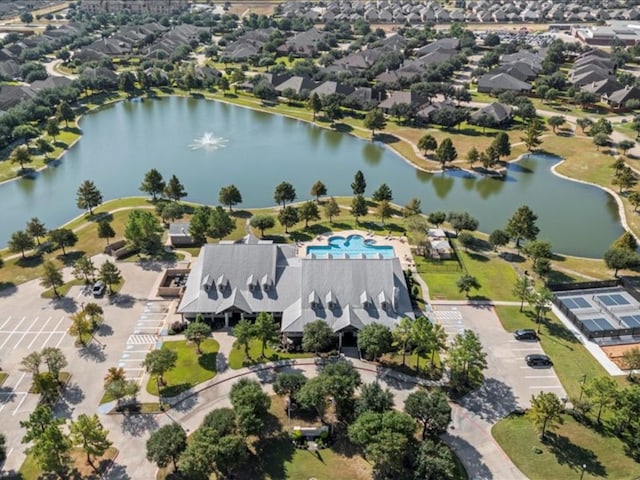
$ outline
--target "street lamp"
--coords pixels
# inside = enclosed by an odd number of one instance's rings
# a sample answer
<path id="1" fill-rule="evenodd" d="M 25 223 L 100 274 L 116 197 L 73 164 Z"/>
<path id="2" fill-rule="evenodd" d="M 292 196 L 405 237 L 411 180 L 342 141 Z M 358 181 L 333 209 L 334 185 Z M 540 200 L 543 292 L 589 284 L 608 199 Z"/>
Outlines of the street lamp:
<path id="1" fill-rule="evenodd" d="M 524 272 L 523 282 L 523 286 L 521 294 L 521 298 L 520 311 L 521 313 L 523 311 L 523 307 L 525 295 L 526 291 L 528 287 L 528 272 L 526 269 Z"/>
<path id="2" fill-rule="evenodd" d="M 587 376 L 586 373 L 582 375 L 582 376 L 580 384 L 580 390 L 579 401 L 581 401 L 583 395 L 584 385 L 585 385 Z"/>
<path id="3" fill-rule="evenodd" d="M 584 464 L 583 463 L 580 477 L 580 480 L 583 480 L 584 474 L 586 470 L 587 466 L 588 465 Z"/>

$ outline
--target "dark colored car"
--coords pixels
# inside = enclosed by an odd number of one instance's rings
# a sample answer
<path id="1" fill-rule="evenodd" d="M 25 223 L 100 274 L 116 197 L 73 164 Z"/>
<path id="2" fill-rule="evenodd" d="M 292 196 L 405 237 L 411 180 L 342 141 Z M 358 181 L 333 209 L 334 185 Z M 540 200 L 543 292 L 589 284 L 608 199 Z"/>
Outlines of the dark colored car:
<path id="1" fill-rule="evenodd" d="M 532 329 L 519 329 L 514 332 L 514 337 L 518 340 L 537 340 L 538 338 L 537 333 Z"/>
<path id="2" fill-rule="evenodd" d="M 525 360 L 528 366 L 551 366 L 554 364 L 551 360 L 547 355 L 539 354 L 526 355 Z"/>
<path id="3" fill-rule="evenodd" d="M 97 281 L 93 286 L 92 289 L 92 293 L 94 297 L 99 297 L 105 294 L 106 288 L 105 284 L 101 281 Z"/>

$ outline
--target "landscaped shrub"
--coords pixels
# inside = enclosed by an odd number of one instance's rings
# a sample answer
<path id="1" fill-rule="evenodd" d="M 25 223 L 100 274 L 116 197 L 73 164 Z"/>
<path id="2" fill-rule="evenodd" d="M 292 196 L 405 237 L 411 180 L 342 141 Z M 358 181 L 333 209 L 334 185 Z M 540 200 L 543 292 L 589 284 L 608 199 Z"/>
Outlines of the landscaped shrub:
<path id="1" fill-rule="evenodd" d="M 295 430 L 291 432 L 291 436 L 294 444 L 297 448 L 302 448 L 306 446 L 306 443 L 303 435 L 301 431 L 297 430 Z"/>
<path id="2" fill-rule="evenodd" d="M 187 322 L 176 321 L 171 324 L 171 325 L 168 331 L 169 335 L 173 335 L 182 333 L 186 328 L 187 326 Z"/>

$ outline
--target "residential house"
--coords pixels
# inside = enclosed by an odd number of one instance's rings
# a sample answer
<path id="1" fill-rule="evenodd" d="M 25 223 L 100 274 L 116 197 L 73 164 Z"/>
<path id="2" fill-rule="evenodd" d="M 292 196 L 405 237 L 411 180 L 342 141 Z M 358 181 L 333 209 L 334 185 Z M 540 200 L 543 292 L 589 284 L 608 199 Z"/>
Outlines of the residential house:
<path id="1" fill-rule="evenodd" d="M 483 115 L 488 115 L 492 118 L 496 125 L 503 125 L 510 122 L 512 120 L 514 113 L 514 109 L 510 106 L 499 102 L 495 102 L 478 110 L 470 115 L 470 121 L 476 124 Z"/>
<path id="2" fill-rule="evenodd" d="M 614 92 L 619 90 L 623 88 L 623 85 L 616 80 L 612 78 L 608 78 L 603 80 L 580 86 L 581 90 L 592 93 L 600 97 L 608 96 Z"/>
<path id="3" fill-rule="evenodd" d="M 610 94 L 602 98 L 609 104 L 609 106 L 615 109 L 621 109 L 626 107 L 626 103 L 631 100 L 640 100 L 640 89 L 634 86 L 625 86 L 625 87 Z"/>
<path id="4" fill-rule="evenodd" d="M 523 93 L 527 94 L 531 92 L 532 88 L 531 84 L 520 80 L 506 73 L 488 73 L 478 78 L 477 88 L 479 93 L 503 92 L 508 91 L 516 93 Z"/>
<path id="5" fill-rule="evenodd" d="M 406 104 L 414 107 L 418 107 L 426 103 L 426 100 L 422 97 L 411 91 L 394 91 L 384 100 L 379 104 L 379 108 L 383 109 L 383 112 L 388 113 L 394 105 Z"/>
<path id="6" fill-rule="evenodd" d="M 322 42 L 326 37 L 326 33 L 315 28 L 312 28 L 306 31 L 301 32 L 289 38 L 281 45 L 276 49 L 283 54 L 292 54 L 301 57 L 312 57 L 316 55 L 318 51 L 318 43 Z"/>
<path id="7" fill-rule="evenodd" d="M 454 253 L 448 238 L 444 230 L 440 228 L 432 228 L 427 230 L 427 237 L 429 244 L 429 254 L 431 258 L 438 259 L 448 259 L 452 258 Z"/>

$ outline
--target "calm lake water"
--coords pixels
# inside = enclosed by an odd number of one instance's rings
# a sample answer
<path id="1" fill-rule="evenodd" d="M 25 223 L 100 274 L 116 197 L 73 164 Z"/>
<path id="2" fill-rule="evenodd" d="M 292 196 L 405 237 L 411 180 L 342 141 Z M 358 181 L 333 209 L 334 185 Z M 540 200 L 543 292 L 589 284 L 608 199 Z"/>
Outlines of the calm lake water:
<path id="1" fill-rule="evenodd" d="M 486 232 L 503 227 L 508 217 L 521 205 L 529 205 L 539 216 L 540 238 L 550 241 L 555 251 L 580 256 L 600 257 L 614 239 L 622 233 L 615 200 L 600 189 L 560 179 L 549 171 L 558 158 L 535 155 L 509 167 L 506 180 L 470 176 L 462 172 L 432 175 L 417 171 L 392 152 L 379 145 L 294 120 L 216 102 L 176 97 L 140 102 L 123 102 L 86 116 L 80 124 L 84 135 L 57 166 L 44 170 L 34 179 L 24 179 L 0 185 L 0 203 L 4 207 L 0 229 L 0 244 L 5 245 L 11 233 L 22 228 L 29 217 L 38 216 L 51 229 L 81 213 L 76 207 L 75 197 L 78 186 L 85 179 L 93 180 L 107 199 L 141 194 L 138 189 L 145 172 L 154 166 L 167 178 L 175 172 L 189 193 L 187 200 L 216 204 L 220 187 L 233 183 L 240 189 L 244 201 L 241 207 L 260 207 L 273 205 L 273 189 L 282 180 L 294 184 L 300 200 L 311 198 L 308 192 L 316 179 L 325 182 L 330 195 L 351 195 L 350 185 L 357 169 L 364 171 L 368 196 L 383 182 L 392 187 L 395 203 L 404 204 L 412 197 L 421 198 L 423 211 L 446 210 L 468 211 L 480 220 L 479 229 Z M 215 148 L 205 148 L 200 143 L 204 136 Z"/>

